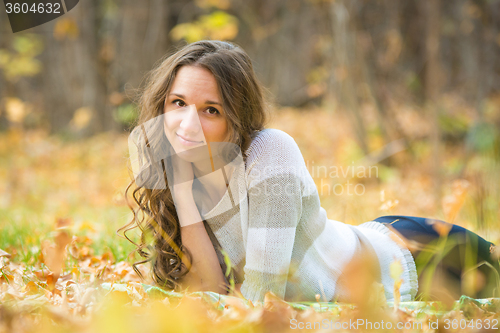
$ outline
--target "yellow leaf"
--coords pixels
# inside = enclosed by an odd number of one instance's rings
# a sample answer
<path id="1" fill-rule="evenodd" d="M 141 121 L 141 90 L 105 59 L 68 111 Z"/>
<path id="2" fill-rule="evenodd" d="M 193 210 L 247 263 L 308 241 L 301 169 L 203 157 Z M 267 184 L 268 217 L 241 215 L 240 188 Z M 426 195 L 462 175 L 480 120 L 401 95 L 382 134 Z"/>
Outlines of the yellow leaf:
<path id="1" fill-rule="evenodd" d="M 82 129 L 86 127 L 89 123 L 92 118 L 92 111 L 90 108 L 86 107 L 82 107 L 76 110 L 70 123 L 71 126 L 77 129 Z"/>
<path id="2" fill-rule="evenodd" d="M 53 33 L 54 37 L 58 40 L 62 40 L 66 38 L 71 39 L 75 39 L 79 36 L 79 31 L 78 26 L 74 20 L 74 19 L 73 19 L 69 17 L 65 18 L 61 18 L 57 20 L 55 24 Z"/>
<path id="3" fill-rule="evenodd" d="M 383 203 L 379 208 L 380 210 L 385 211 L 389 211 L 396 207 L 399 204 L 399 200 L 395 199 L 396 200 L 389 200 Z"/>
<path id="4" fill-rule="evenodd" d="M 401 297 L 400 290 L 403 280 L 400 278 L 403 272 L 403 268 L 400 260 L 394 260 L 390 265 L 390 275 L 391 277 L 394 281 L 394 309 L 396 312 L 399 307 L 400 297 Z"/>
<path id="5" fill-rule="evenodd" d="M 446 220 L 451 223 L 453 223 L 457 215 L 464 203 L 468 187 L 469 189 L 469 182 L 465 180 L 455 180 L 452 185 L 453 190 L 452 194 L 448 195 L 443 198 L 442 203 L 443 209 L 446 215 Z"/>
<path id="6" fill-rule="evenodd" d="M 403 268 L 401 264 L 400 260 L 394 260 L 390 265 L 390 275 L 393 280 L 396 281 L 399 279 L 403 272 Z"/>
<path id="7" fill-rule="evenodd" d="M 403 280 L 399 279 L 401 280 L 396 281 L 394 285 L 394 310 L 396 311 L 398 310 L 401 296 L 400 289 Z"/>
<path id="8" fill-rule="evenodd" d="M 7 98 L 6 103 L 6 113 L 7 118 L 10 122 L 17 123 L 21 123 L 27 114 L 27 109 L 26 104 L 19 99 L 17 98 Z"/>
<path id="9" fill-rule="evenodd" d="M 441 237 L 446 237 L 450 231 L 453 225 L 454 224 L 438 221 L 436 220 L 431 223 L 433 228 L 440 236 Z"/>
<path id="10" fill-rule="evenodd" d="M 381 283 L 374 281 L 372 285 L 371 292 L 369 295 L 369 299 L 368 303 L 373 305 L 374 307 L 381 308 L 387 307 L 387 300 L 385 296 L 385 292 L 384 285 Z"/>
<path id="11" fill-rule="evenodd" d="M 87 221 L 82 222 L 78 229 L 81 231 L 84 230 L 89 230 L 93 232 L 97 231 L 96 230 L 93 226 L 92 224 Z"/>

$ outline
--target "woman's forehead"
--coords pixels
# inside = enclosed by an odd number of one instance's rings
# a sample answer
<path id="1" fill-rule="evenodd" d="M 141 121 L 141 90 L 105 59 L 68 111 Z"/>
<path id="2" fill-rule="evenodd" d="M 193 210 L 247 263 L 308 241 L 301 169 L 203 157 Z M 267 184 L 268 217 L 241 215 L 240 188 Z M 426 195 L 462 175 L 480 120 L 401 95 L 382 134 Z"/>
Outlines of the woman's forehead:
<path id="1" fill-rule="evenodd" d="M 186 98 L 194 98 L 199 99 L 208 98 L 212 101 L 219 103 L 219 90 L 217 82 L 213 74 L 207 69 L 197 66 L 183 66 L 178 71 L 168 95 L 180 95 Z"/>

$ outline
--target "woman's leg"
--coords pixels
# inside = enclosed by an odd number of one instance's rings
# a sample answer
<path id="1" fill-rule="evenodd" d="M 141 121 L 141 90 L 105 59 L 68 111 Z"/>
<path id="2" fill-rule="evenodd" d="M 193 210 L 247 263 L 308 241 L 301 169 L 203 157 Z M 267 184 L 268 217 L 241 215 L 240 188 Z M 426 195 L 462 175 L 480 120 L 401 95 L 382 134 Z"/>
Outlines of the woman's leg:
<path id="1" fill-rule="evenodd" d="M 446 282 L 446 287 L 455 297 L 465 294 L 471 297 L 480 298 L 493 297 L 496 288 L 498 288 L 498 275 L 500 271 L 499 262 L 491 256 L 490 249 L 493 244 L 467 229 L 439 220 L 408 216 L 380 216 L 375 221 L 389 225 L 401 234 L 406 239 L 421 245 L 420 249 L 410 249 L 415 259 L 419 280 L 420 292 L 425 292 L 426 286 L 430 281 L 425 279 L 427 274 L 433 273 L 432 279 L 438 278 Z M 477 283 L 472 285 L 465 282 L 470 275 L 475 273 L 471 268 L 480 263 L 484 263 L 476 269 L 480 274 Z M 449 231 L 446 237 L 440 237 L 438 230 Z"/>

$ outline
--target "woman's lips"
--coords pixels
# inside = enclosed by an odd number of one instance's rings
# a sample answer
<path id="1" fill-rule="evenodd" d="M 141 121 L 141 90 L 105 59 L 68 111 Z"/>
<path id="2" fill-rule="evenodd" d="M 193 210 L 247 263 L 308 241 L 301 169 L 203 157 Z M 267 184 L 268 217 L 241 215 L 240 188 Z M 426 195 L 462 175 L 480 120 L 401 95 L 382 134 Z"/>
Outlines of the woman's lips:
<path id="1" fill-rule="evenodd" d="M 197 141 L 189 140 L 176 133 L 176 134 L 179 139 L 179 140 L 183 145 L 188 146 L 194 146 L 199 145 L 203 143 L 203 141 Z"/>

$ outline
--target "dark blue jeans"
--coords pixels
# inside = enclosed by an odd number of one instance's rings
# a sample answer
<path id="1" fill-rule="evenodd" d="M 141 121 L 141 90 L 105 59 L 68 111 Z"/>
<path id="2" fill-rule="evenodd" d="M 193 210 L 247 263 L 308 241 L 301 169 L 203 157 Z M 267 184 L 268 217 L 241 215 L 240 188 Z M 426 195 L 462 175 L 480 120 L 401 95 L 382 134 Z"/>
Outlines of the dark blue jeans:
<path id="1" fill-rule="evenodd" d="M 393 215 L 378 217 L 374 221 L 389 225 L 407 240 L 414 244 L 419 245 L 417 249 L 409 247 L 414 258 L 419 278 L 419 294 L 423 296 L 425 286 L 429 286 L 424 277 L 428 274 L 436 274 L 443 278 L 446 290 L 454 297 L 458 297 L 463 294 L 476 298 L 486 298 L 495 296 L 496 288 L 500 288 L 498 278 L 500 271 L 498 259 L 493 258 L 490 252 L 490 247 L 494 245 L 468 229 L 439 220 L 408 216 Z M 464 277 L 468 274 L 478 274 L 470 269 L 479 263 L 483 263 L 477 269 L 480 273 L 471 289 L 470 284 L 465 285 Z M 441 227 L 449 231 L 447 235 L 441 238 L 438 229 L 433 222 L 442 223 Z M 484 264 L 484 262 L 488 262 L 491 266 Z M 432 294 L 432 291 L 427 291 L 427 294 Z"/>

